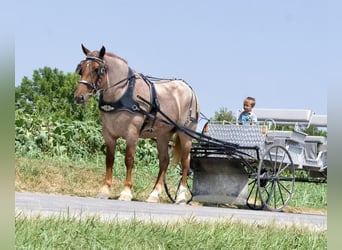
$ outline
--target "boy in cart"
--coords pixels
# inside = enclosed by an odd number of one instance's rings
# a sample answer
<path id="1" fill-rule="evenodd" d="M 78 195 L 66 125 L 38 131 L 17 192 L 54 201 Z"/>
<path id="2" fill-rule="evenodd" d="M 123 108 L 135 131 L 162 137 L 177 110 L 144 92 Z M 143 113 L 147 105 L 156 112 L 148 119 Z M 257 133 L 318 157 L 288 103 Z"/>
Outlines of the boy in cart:
<path id="1" fill-rule="evenodd" d="M 257 118 L 254 112 L 252 112 L 252 110 L 254 107 L 256 103 L 256 102 L 255 98 L 251 97 L 247 97 L 244 99 L 243 106 L 243 110 L 240 114 L 238 118 L 238 124 L 241 125 L 255 125 L 257 122 Z"/>

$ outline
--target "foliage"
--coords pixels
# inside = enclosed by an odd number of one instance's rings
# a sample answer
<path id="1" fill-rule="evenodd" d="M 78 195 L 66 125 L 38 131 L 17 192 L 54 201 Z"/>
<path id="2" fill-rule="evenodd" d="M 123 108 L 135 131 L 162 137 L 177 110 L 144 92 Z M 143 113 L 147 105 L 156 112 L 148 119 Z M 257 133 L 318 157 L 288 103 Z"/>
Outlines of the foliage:
<path id="1" fill-rule="evenodd" d="M 226 121 L 231 122 L 235 119 L 234 118 L 232 111 L 228 111 L 228 109 L 224 107 L 221 107 L 220 110 L 215 112 L 214 117 L 210 120 L 221 121 Z"/>
<path id="2" fill-rule="evenodd" d="M 26 77 L 24 77 L 20 85 L 15 88 L 15 109 L 22 109 L 24 113 L 33 115 L 34 114 L 43 117 L 48 117 L 52 119 L 52 121 L 59 120 L 71 121 L 74 120 L 99 120 L 99 112 L 97 108 L 97 103 L 95 99 L 91 98 L 88 105 L 91 107 L 86 108 L 76 105 L 74 101 L 74 92 L 76 89 L 77 83 L 79 80 L 79 75 L 71 73 L 65 74 L 57 69 L 52 69 L 47 67 L 33 71 L 32 81 Z"/>
<path id="3" fill-rule="evenodd" d="M 79 106 L 75 104 L 73 95 L 80 75 L 70 73 L 66 74 L 56 69 L 52 69 L 48 67 L 44 67 L 43 69 L 35 70 L 31 81 L 26 77 L 24 77 L 20 86 L 16 87 L 15 92 L 15 128 L 16 132 L 15 141 L 15 151 L 17 155 L 24 155 L 36 158 L 51 157 L 62 157 L 73 159 L 86 158 L 84 159 L 93 158 L 98 154 L 103 155 L 105 147 L 101 131 L 101 123 L 99 117 L 99 112 L 95 98 L 90 98 L 88 107 Z M 140 140 L 137 149 L 137 160 L 143 160 L 146 164 L 152 161 L 153 165 L 156 161 L 157 150 L 154 143 L 148 140 Z M 125 150 L 125 142 L 119 139 L 117 145 L 118 153 L 124 154 Z"/>
<path id="4" fill-rule="evenodd" d="M 47 67 L 33 71 L 32 81 L 25 76 L 20 85 L 15 88 L 15 151 L 17 155 L 24 155 L 35 158 L 52 157 L 64 157 L 72 159 L 79 158 L 90 158 L 104 150 L 104 144 L 101 133 L 101 128 L 99 116 L 99 112 L 95 98 L 91 98 L 87 108 L 75 104 L 73 95 L 79 80 L 79 75 L 71 73 L 65 74 L 57 69 L 52 69 Z"/>
<path id="5" fill-rule="evenodd" d="M 54 120 L 50 117 L 45 118 L 35 114 L 26 114 L 23 109 L 17 109 L 15 112 L 15 151 L 18 156 L 27 156 L 35 158 L 56 157 L 60 157 L 72 159 L 86 159 L 91 160 L 99 156 L 104 157 L 105 150 L 105 146 L 101 131 L 101 124 L 93 120 L 81 121 L 76 120 L 72 121 Z M 147 166 L 156 165 L 158 161 L 157 154 L 157 150 L 154 141 L 146 139 L 141 139 L 138 143 L 136 154 L 136 161 L 140 161 Z M 117 142 L 116 153 L 124 156 L 126 147 L 125 141 L 119 138 Z"/>
<path id="6" fill-rule="evenodd" d="M 15 151 L 17 155 L 26 155 L 31 157 L 42 158 L 43 155 L 51 157 L 64 156 L 70 158 L 88 158 L 103 151 L 104 147 L 104 144 L 101 133 L 101 126 L 94 121 L 90 120 L 82 122 L 77 120 L 68 122 L 61 120 L 55 120 L 51 117 L 44 118 L 36 114 L 25 114 L 23 109 L 17 109 L 15 112 Z"/>
<path id="7" fill-rule="evenodd" d="M 137 146 L 136 155 L 135 161 L 138 162 L 144 166 L 150 166 L 155 167 L 159 165 L 158 154 L 157 147 L 155 141 L 147 139 L 140 139 Z"/>
<path id="8" fill-rule="evenodd" d="M 299 127 L 295 129 L 297 129 L 307 134 L 307 135 L 314 136 L 327 136 L 327 131 L 325 130 L 320 130 L 319 128 L 312 126 L 307 127 L 309 128 L 303 128 Z M 293 131 L 295 128 L 295 126 L 287 125 L 277 125 L 274 127 L 271 128 L 275 130 L 288 131 Z"/>

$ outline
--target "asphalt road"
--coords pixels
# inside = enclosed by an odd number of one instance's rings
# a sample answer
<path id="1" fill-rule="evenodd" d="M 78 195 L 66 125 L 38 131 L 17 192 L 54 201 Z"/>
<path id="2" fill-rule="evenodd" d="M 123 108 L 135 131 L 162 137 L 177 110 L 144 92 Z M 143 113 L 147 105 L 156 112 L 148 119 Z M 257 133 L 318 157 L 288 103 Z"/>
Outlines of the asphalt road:
<path id="1" fill-rule="evenodd" d="M 220 221 L 229 220 L 255 224 L 272 224 L 280 226 L 290 225 L 294 225 L 308 228 L 315 231 L 327 230 L 327 216 L 325 215 L 284 213 L 280 212 L 258 211 L 243 209 L 225 208 L 196 206 L 140 202 L 134 201 L 128 202 L 116 200 L 109 200 L 93 198 L 58 195 L 46 194 L 15 192 L 15 204 L 16 214 L 28 216 L 35 216 L 39 215 L 44 216 L 60 215 L 81 217 L 92 216 L 97 216 L 101 219 L 106 220 L 127 220 L 136 219 L 151 222 L 169 222 L 182 221 L 190 218 L 200 221 Z"/>

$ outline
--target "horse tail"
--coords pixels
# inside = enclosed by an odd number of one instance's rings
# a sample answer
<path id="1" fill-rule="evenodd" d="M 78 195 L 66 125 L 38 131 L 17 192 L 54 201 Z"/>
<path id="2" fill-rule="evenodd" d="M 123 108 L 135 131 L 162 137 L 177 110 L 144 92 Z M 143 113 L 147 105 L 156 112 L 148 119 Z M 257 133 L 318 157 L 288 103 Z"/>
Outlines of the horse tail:
<path id="1" fill-rule="evenodd" d="M 181 142 L 179 137 L 178 134 L 176 134 L 173 140 L 174 140 L 173 153 L 172 163 L 171 166 L 176 166 L 181 161 L 182 151 Z"/>

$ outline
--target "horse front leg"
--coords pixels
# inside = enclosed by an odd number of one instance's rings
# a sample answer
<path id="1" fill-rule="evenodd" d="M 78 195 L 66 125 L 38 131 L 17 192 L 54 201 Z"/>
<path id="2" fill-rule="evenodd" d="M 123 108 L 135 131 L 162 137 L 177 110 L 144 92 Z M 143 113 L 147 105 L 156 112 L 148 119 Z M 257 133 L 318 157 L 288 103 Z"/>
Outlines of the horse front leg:
<path id="1" fill-rule="evenodd" d="M 99 192 L 97 195 L 98 198 L 108 199 L 109 198 L 111 193 L 112 179 L 112 170 L 114 163 L 115 159 L 115 155 L 116 139 L 108 142 L 106 142 L 106 172 L 103 186 L 101 187 Z"/>
<path id="2" fill-rule="evenodd" d="M 127 144 L 126 149 L 125 159 L 126 171 L 126 177 L 123 190 L 122 191 L 120 194 L 119 200 L 127 201 L 131 201 L 133 196 L 132 193 L 132 188 L 133 184 L 132 179 L 132 172 L 134 164 L 134 159 L 136 148 L 136 144 L 132 145 Z"/>

